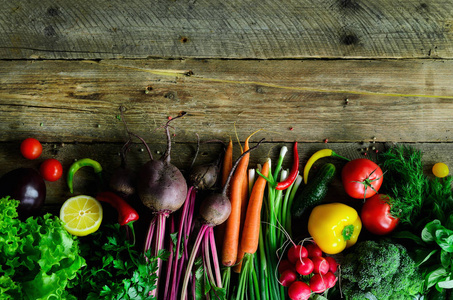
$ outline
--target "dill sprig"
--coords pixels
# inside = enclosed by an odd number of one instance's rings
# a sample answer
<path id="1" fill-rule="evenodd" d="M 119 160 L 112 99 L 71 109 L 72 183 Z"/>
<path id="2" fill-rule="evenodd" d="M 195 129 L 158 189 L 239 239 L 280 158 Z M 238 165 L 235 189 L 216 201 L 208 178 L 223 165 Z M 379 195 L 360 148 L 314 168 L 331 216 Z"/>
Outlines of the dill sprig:
<path id="1" fill-rule="evenodd" d="M 381 167 L 385 172 L 382 189 L 391 197 L 391 212 L 394 217 L 399 217 L 402 224 L 412 224 L 416 221 L 422 210 L 425 190 L 428 183 L 428 179 L 423 172 L 422 155 L 421 151 L 409 146 L 396 146 L 390 148 L 379 156 Z"/>

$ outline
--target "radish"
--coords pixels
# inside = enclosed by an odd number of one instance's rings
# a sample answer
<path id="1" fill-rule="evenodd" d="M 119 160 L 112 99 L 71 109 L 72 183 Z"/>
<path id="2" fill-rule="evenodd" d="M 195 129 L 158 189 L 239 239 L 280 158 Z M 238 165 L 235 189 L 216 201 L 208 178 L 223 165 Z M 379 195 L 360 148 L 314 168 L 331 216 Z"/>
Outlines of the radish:
<path id="1" fill-rule="evenodd" d="M 317 274 L 324 275 L 329 271 L 329 264 L 327 260 L 324 257 L 320 256 L 316 256 L 318 257 L 313 257 L 312 260 L 314 265 L 314 269 L 313 272 Z"/>
<path id="2" fill-rule="evenodd" d="M 159 256 L 159 252 L 163 250 L 166 218 L 172 213 L 180 208 L 183 204 L 186 198 L 187 192 L 187 184 L 185 179 L 180 170 L 170 162 L 171 140 L 169 129 L 169 123 L 178 118 L 182 117 L 187 113 L 181 112 L 178 116 L 169 120 L 164 127 L 166 132 L 167 140 L 167 148 L 162 157 L 158 160 L 154 159 L 148 146 L 142 138 L 131 132 L 126 128 L 129 134 L 139 138 L 147 149 L 150 159 L 148 162 L 143 165 L 138 175 L 137 189 L 138 195 L 143 204 L 152 210 L 155 214 L 150 223 L 144 247 L 144 253 L 147 253 L 151 248 L 151 255 L 155 256 Z M 151 292 L 151 296 L 158 298 L 158 293 L 159 279 L 161 271 L 162 259 L 157 259 L 157 270 L 155 275 L 157 276 L 156 288 Z"/>
<path id="3" fill-rule="evenodd" d="M 289 287 L 297 278 L 297 274 L 293 271 L 289 269 L 286 269 L 281 275 L 279 280 L 281 285 L 287 287 Z"/>
<path id="4" fill-rule="evenodd" d="M 329 264 L 329 271 L 333 273 L 335 273 L 337 271 L 338 265 L 337 261 L 332 257 L 330 256 L 326 256 L 325 258 Z"/>
<path id="5" fill-rule="evenodd" d="M 312 291 L 316 293 L 321 293 L 325 291 L 328 287 L 327 281 L 325 277 L 319 274 L 314 274 L 310 279 L 309 284 Z"/>
<path id="6" fill-rule="evenodd" d="M 293 264 L 288 260 L 284 259 L 279 262 L 278 269 L 279 274 L 281 274 L 285 271 L 287 270 L 291 270 L 295 271 L 296 270 L 294 264 Z"/>
<path id="7" fill-rule="evenodd" d="M 314 243 L 309 243 L 309 244 L 305 246 L 307 250 L 309 258 L 318 257 L 322 256 L 323 254 L 322 250 L 319 247 L 319 246 Z"/>
<path id="8" fill-rule="evenodd" d="M 289 286 L 288 291 L 288 295 L 291 300 L 306 300 L 310 298 L 311 292 L 310 287 L 305 283 L 301 281 L 295 281 Z"/>
<path id="9" fill-rule="evenodd" d="M 306 257 L 299 259 L 296 263 L 296 271 L 300 274 L 306 276 L 304 275 L 308 275 L 312 273 L 314 269 L 314 264 L 312 260 Z"/>
<path id="10" fill-rule="evenodd" d="M 337 281 L 337 277 L 330 271 L 324 275 L 324 278 L 326 282 L 327 288 L 331 288 L 334 287 Z"/>
<path id="11" fill-rule="evenodd" d="M 307 257 L 308 255 L 307 249 L 304 246 L 300 245 L 293 245 L 289 250 L 287 255 L 290 262 L 294 264 L 295 263 L 302 258 Z"/>
<path id="12" fill-rule="evenodd" d="M 221 224 L 227 220 L 231 211 L 231 204 L 227 194 L 227 190 L 233 173 L 242 158 L 251 151 L 257 148 L 264 139 L 262 139 L 257 145 L 244 152 L 236 161 L 229 174 L 221 193 L 212 193 L 205 198 L 201 204 L 199 213 L 203 221 L 203 224 L 200 229 L 191 252 L 185 274 L 182 287 L 181 300 L 185 300 L 187 296 L 187 292 L 193 266 L 199 249 L 203 242 L 204 248 L 202 252 L 204 268 L 207 273 L 207 278 L 212 286 L 216 286 L 218 288 L 222 288 L 222 280 L 220 270 L 220 266 L 217 254 L 214 233 L 214 227 Z M 212 259 L 212 267 L 211 264 L 211 257 Z"/>

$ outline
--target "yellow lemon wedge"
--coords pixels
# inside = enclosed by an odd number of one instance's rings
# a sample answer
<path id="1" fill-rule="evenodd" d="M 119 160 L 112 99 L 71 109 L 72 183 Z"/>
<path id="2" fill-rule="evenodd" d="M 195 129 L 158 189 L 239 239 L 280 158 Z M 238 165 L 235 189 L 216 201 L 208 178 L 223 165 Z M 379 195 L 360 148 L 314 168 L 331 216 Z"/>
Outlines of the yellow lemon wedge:
<path id="1" fill-rule="evenodd" d="M 64 202 L 60 210 L 60 218 L 64 223 L 65 229 L 70 233 L 76 236 L 85 236 L 98 230 L 102 222 L 103 214 L 102 205 L 93 197 L 85 195 L 79 195 L 68 199 Z"/>

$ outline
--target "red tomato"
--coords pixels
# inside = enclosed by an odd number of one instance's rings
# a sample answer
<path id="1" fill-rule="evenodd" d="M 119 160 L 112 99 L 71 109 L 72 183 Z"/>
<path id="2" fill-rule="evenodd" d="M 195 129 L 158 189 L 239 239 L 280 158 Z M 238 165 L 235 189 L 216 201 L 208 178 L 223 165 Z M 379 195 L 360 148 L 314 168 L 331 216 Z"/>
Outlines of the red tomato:
<path id="1" fill-rule="evenodd" d="M 399 219 L 392 216 L 390 212 L 391 208 L 388 202 L 389 198 L 387 195 L 382 194 L 378 194 L 366 200 L 362 208 L 361 213 L 361 219 L 363 224 L 367 230 L 374 234 L 379 235 L 384 235 L 389 233 L 393 231 L 397 225 L 399 221 Z"/>
<path id="2" fill-rule="evenodd" d="M 41 164 L 40 168 L 40 172 L 42 176 L 45 180 L 50 181 L 52 182 L 57 180 L 61 177 L 63 173 L 63 169 L 61 164 L 58 160 L 54 159 L 47 159 Z"/>
<path id="3" fill-rule="evenodd" d="M 360 199 L 368 198 L 376 194 L 382 184 L 383 178 L 383 172 L 379 166 L 371 160 L 363 158 L 359 158 L 348 162 L 342 169 L 342 180 L 344 188 L 347 194 L 353 198 Z"/>
<path id="4" fill-rule="evenodd" d="M 23 156 L 28 159 L 34 159 L 38 158 L 41 155 L 42 151 L 42 146 L 40 142 L 36 139 L 32 138 L 27 138 L 21 143 L 20 150 Z"/>

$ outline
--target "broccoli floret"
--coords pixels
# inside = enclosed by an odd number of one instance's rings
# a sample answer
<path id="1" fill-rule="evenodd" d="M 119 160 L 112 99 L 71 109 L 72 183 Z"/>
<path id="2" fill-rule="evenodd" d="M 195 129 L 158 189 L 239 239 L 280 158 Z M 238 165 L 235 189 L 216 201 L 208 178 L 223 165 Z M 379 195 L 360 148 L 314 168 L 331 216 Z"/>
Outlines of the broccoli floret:
<path id="1" fill-rule="evenodd" d="M 342 268 L 341 275 L 343 287 L 343 291 L 347 300 L 377 299 L 381 300 L 394 299 L 412 299 L 412 296 L 418 294 L 422 288 L 423 279 L 413 259 L 408 255 L 407 251 L 402 245 L 384 240 L 376 242 L 374 241 L 364 241 L 357 244 L 351 253 L 347 254 L 342 264 Z"/>

